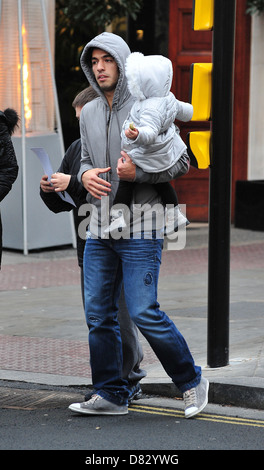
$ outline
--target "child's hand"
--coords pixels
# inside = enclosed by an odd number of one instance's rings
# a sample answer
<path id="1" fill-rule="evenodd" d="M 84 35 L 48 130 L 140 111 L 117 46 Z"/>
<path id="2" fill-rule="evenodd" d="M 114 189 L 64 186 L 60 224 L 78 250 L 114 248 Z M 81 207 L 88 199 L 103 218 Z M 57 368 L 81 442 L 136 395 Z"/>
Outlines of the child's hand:
<path id="1" fill-rule="evenodd" d="M 51 177 L 51 182 L 56 192 L 58 192 L 65 191 L 67 188 L 69 184 L 71 177 L 71 175 L 68 175 L 63 173 L 57 172 L 59 173 L 54 173 Z"/>
<path id="2" fill-rule="evenodd" d="M 48 182 L 48 175 L 43 175 L 41 180 L 40 182 L 40 186 L 43 192 L 47 193 L 54 192 L 55 190 L 55 189 L 51 184 L 49 180 Z"/>
<path id="3" fill-rule="evenodd" d="M 126 137 L 132 140 L 135 140 L 137 137 L 139 133 L 139 131 L 135 128 L 133 123 L 131 123 L 128 129 L 125 130 L 125 133 Z"/>

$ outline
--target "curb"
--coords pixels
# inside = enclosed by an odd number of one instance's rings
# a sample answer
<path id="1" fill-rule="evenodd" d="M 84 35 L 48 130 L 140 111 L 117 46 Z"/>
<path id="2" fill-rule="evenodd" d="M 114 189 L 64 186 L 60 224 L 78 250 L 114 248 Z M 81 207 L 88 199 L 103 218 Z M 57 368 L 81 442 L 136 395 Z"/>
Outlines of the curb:
<path id="1" fill-rule="evenodd" d="M 254 386 L 248 386 L 236 384 L 231 384 L 212 382 L 210 380 L 208 403 L 221 405 L 264 410 L 264 390 L 262 387 Z M 181 398 L 182 394 L 177 389 L 173 383 L 149 383 L 145 384 L 141 384 L 142 391 L 147 395 L 157 395 L 169 398 Z"/>

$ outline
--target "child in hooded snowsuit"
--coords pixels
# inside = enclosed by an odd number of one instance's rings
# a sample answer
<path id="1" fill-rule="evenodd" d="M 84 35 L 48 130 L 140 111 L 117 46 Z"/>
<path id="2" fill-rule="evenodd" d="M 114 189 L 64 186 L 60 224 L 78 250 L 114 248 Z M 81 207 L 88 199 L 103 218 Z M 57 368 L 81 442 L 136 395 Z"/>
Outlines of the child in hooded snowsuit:
<path id="1" fill-rule="evenodd" d="M 190 162 L 186 146 L 180 136 L 178 127 L 174 123 L 175 119 L 187 122 L 192 118 L 193 108 L 191 104 L 179 101 L 170 91 L 173 73 L 171 61 L 160 55 L 146 56 L 136 51 L 128 57 L 126 63 L 126 75 L 130 93 L 136 100 L 122 128 L 121 136 L 122 140 L 122 148 L 129 156 L 135 164 L 146 172 L 153 173 L 158 173 L 176 166 L 178 177 L 185 174 L 189 171 Z M 170 205 L 166 215 L 166 234 L 174 233 L 180 226 L 190 223 L 179 209 L 177 194 L 169 182 L 156 184 L 155 188 L 159 194 L 164 206 Z M 133 183 L 125 181 L 120 181 L 118 190 L 113 205 L 124 204 L 129 207 L 132 201 Z M 110 233 L 125 228 L 126 224 L 123 211 L 113 207 L 111 213 L 111 223 L 109 229 Z"/>

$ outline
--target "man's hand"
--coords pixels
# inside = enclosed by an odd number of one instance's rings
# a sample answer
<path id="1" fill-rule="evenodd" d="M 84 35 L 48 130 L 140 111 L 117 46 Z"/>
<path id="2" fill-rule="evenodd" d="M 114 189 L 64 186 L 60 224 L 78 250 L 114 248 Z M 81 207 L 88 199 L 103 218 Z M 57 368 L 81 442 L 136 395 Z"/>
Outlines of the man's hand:
<path id="1" fill-rule="evenodd" d="M 40 186 L 43 192 L 48 193 L 54 192 L 55 190 L 54 188 L 48 180 L 48 176 L 47 175 L 43 175 L 40 182 Z"/>
<path id="2" fill-rule="evenodd" d="M 122 157 L 118 160 L 117 170 L 117 174 L 120 179 L 123 180 L 130 181 L 134 181 L 134 180 L 136 176 L 136 166 L 132 161 L 128 154 L 123 151 L 121 153 Z"/>
<path id="3" fill-rule="evenodd" d="M 94 197 L 101 200 L 101 196 L 106 196 L 111 190 L 111 184 L 98 176 L 101 174 L 106 173 L 110 171 L 111 167 L 106 168 L 96 168 L 89 170 L 85 171 L 82 175 L 81 180 L 82 178 L 82 183 L 86 190 Z"/>

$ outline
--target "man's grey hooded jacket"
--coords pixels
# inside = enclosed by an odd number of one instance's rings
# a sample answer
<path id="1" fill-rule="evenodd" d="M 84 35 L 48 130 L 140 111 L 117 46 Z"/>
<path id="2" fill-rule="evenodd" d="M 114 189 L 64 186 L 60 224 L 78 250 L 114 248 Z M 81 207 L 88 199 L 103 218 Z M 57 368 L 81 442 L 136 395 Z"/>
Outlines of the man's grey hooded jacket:
<path id="1" fill-rule="evenodd" d="M 118 188 L 119 179 L 116 172 L 117 162 L 121 155 L 121 132 L 122 126 L 134 102 L 128 88 L 125 73 L 125 62 L 131 52 L 128 46 L 121 37 L 112 33 L 104 32 L 93 39 L 86 45 L 81 56 L 81 66 L 90 84 L 97 92 L 99 97 L 88 103 L 83 107 L 80 118 L 80 127 L 82 147 L 82 154 L 79 180 L 84 172 L 93 168 L 103 168 L 111 166 L 111 172 L 100 176 L 111 181 L 111 191 L 110 196 L 102 197 L 101 201 L 88 194 L 87 201 L 98 209 L 93 211 L 90 223 L 90 229 L 94 234 L 98 235 L 97 227 L 104 226 L 108 221 L 103 220 L 108 208 L 112 206 L 115 194 Z M 119 79 L 116 87 L 111 110 L 105 97 L 96 81 L 92 70 L 91 55 L 94 47 L 108 52 L 115 60 L 119 69 Z M 135 186 L 133 204 L 143 205 L 147 203 L 151 206 L 161 202 L 155 188 L 155 183 L 166 182 L 171 180 L 176 176 L 173 172 L 173 168 L 156 174 L 146 173 L 136 166 Z"/>

